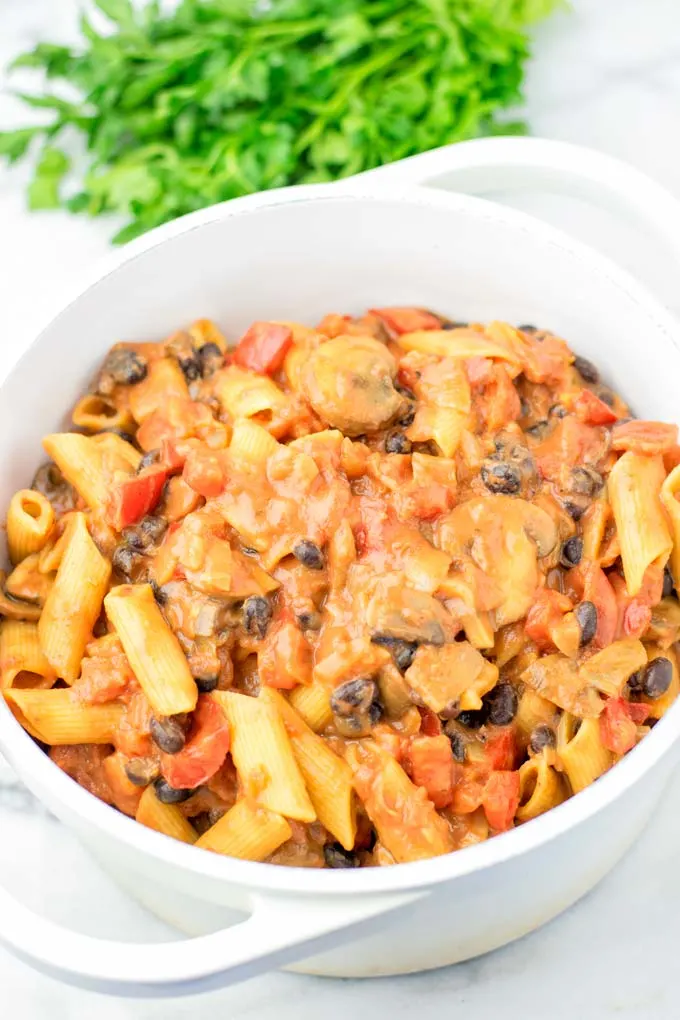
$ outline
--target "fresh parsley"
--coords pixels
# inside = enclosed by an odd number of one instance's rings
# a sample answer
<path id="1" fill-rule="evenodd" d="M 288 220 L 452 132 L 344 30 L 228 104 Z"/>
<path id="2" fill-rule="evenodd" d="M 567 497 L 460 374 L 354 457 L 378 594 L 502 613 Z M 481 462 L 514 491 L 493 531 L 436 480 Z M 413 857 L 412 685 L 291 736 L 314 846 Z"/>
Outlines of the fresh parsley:
<path id="1" fill-rule="evenodd" d="M 174 217 L 232 197 L 284 185 L 335 179 L 447 143 L 480 134 L 523 130 L 523 125 L 503 123 L 500 112 L 520 103 L 530 24 L 550 13 L 560 0 L 268 0 L 181 0 L 170 12 L 157 0 L 148 0 L 140 9 L 128 0 L 93 0 L 111 27 L 101 35 L 84 14 L 79 22 L 84 44 L 76 49 L 44 42 L 14 61 L 12 67 L 39 69 L 47 81 L 43 95 L 20 94 L 23 101 L 52 115 L 49 124 L 0 133 L 0 155 L 12 163 L 38 151 L 34 179 L 29 189 L 30 208 L 63 207 L 92 216 L 115 211 L 129 221 L 113 240 L 120 243 Z M 74 129 L 84 136 L 88 159 L 77 192 L 66 194 L 63 181 L 71 163 L 64 150 Z"/>

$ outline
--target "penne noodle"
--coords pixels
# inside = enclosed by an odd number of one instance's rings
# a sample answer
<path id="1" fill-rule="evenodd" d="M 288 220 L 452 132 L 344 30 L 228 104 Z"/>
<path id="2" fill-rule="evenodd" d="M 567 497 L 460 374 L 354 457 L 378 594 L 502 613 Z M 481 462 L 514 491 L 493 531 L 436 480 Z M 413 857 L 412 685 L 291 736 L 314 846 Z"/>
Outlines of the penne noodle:
<path id="1" fill-rule="evenodd" d="M 163 408 L 170 397 L 189 398 L 188 386 L 178 362 L 175 358 L 166 357 L 151 361 L 145 378 L 129 390 L 129 405 L 131 413 L 136 422 L 140 424 L 155 411 Z"/>
<path id="2" fill-rule="evenodd" d="M 524 822 L 539 816 L 560 803 L 566 798 L 561 777 L 547 762 L 545 753 L 531 758 L 522 765 L 519 770 L 520 782 L 520 802 L 515 816 L 517 821 Z"/>
<path id="3" fill-rule="evenodd" d="M 15 599 L 20 599 L 43 606 L 55 579 L 51 573 L 46 574 L 40 571 L 40 562 L 42 552 L 29 555 L 18 564 L 7 578 L 5 582 L 5 589 L 8 595 Z"/>
<path id="4" fill-rule="evenodd" d="M 192 844 L 198 840 L 198 834 L 194 828 L 184 816 L 178 806 L 174 804 L 165 804 L 158 800 L 153 785 L 149 785 L 142 794 L 135 817 L 138 822 L 156 831 L 185 843 Z"/>
<path id="5" fill-rule="evenodd" d="M 677 497 L 680 492 L 680 465 L 672 470 L 663 483 L 661 490 L 660 498 L 668 516 L 673 544 L 670 556 L 670 565 L 676 591 L 680 592 L 680 502 Z"/>
<path id="6" fill-rule="evenodd" d="M 283 722 L 275 705 L 262 696 L 255 698 L 236 692 L 216 692 L 212 695 L 224 710 L 232 729 L 232 756 L 242 786 L 248 798 L 278 814 L 304 822 L 315 821 L 316 814 L 297 763 Z"/>
<path id="7" fill-rule="evenodd" d="M 395 339 L 398 345 L 407 351 L 416 351 L 448 358 L 465 359 L 476 357 L 497 359 L 508 362 L 519 367 L 517 358 L 514 352 L 504 345 L 489 339 L 483 333 L 467 328 L 458 328 L 450 330 L 426 330 L 403 334 Z"/>
<path id="8" fill-rule="evenodd" d="M 107 615 L 120 639 L 131 667 L 155 713 L 164 717 L 194 710 L 197 702 L 198 691 L 179 641 L 165 621 L 156 602 L 150 584 L 121 585 L 112 589 L 103 601 Z"/>
<path id="9" fill-rule="evenodd" d="M 5 619 L 0 625 L 0 686 L 5 689 L 15 686 L 23 686 L 51 688 L 56 680 L 56 674 L 43 652 L 40 643 L 37 623 Z"/>
<path id="10" fill-rule="evenodd" d="M 134 425 L 134 420 L 127 409 L 118 407 L 112 400 L 97 394 L 87 394 L 78 401 L 72 415 L 72 421 L 75 427 L 91 432 L 101 432 L 106 429 L 115 428 L 125 430 Z"/>
<path id="11" fill-rule="evenodd" d="M 103 432 L 91 437 L 93 443 L 101 450 L 126 464 L 135 472 L 143 455 L 136 448 L 120 436 L 114 433 Z"/>
<path id="12" fill-rule="evenodd" d="M 64 688 L 49 690 L 27 690 L 11 688 L 5 691 L 5 699 L 19 722 L 33 737 L 49 745 L 92 744 L 105 744 L 114 743 L 125 710 L 123 705 L 113 702 L 91 705 L 82 703 L 70 689 Z"/>
<path id="13" fill-rule="evenodd" d="M 299 686 L 292 691 L 289 699 L 290 703 L 305 722 L 314 732 L 318 732 L 326 728 L 332 721 L 333 716 L 330 704 L 330 692 L 327 686 L 317 680 L 307 686 Z"/>
<path id="14" fill-rule="evenodd" d="M 292 836 L 292 828 L 284 817 L 255 804 L 244 798 L 240 800 L 197 840 L 196 847 L 233 857 L 253 861 L 262 861 Z"/>
<path id="15" fill-rule="evenodd" d="M 60 678 L 71 684 L 79 676 L 81 660 L 100 612 L 111 574 L 111 563 L 100 554 L 88 531 L 85 514 L 76 512 L 68 522 L 66 544 L 54 583 L 46 600 L 38 626 L 41 645 L 46 656 Z"/>
<path id="16" fill-rule="evenodd" d="M 234 419 L 248 418 L 284 408 L 288 404 L 288 399 L 275 383 L 268 377 L 231 365 L 220 373 L 215 385 L 216 393 L 224 410 Z"/>
<path id="17" fill-rule="evenodd" d="M 608 491 L 617 529 L 627 589 L 630 595 L 634 597 L 640 591 L 646 570 L 652 563 L 664 566 L 674 545 L 660 498 L 665 475 L 662 458 L 637 454 L 628 451 L 618 460 L 611 471 L 608 480 Z"/>
<path id="18" fill-rule="evenodd" d="M 301 717 L 280 693 L 270 688 L 263 688 L 259 696 L 277 709 L 285 725 L 297 763 L 302 774 L 319 821 L 346 850 L 353 849 L 356 837 L 356 816 L 353 793 L 352 774 L 348 764 L 331 749 L 326 742 L 310 729 Z"/>
<path id="19" fill-rule="evenodd" d="M 236 460 L 255 465 L 264 465 L 270 456 L 280 448 L 279 444 L 270 433 L 260 425 L 246 419 L 239 419 L 235 423 L 229 449 L 230 455 Z"/>
<path id="20" fill-rule="evenodd" d="M 674 702 L 680 692 L 680 675 L 676 648 L 672 647 L 664 649 L 654 646 L 647 646 L 646 651 L 647 657 L 650 662 L 659 657 L 665 657 L 670 661 L 672 668 L 672 676 L 671 683 L 666 693 L 656 699 L 643 698 L 649 705 L 649 716 L 654 719 L 661 718 Z"/>
<path id="21" fill-rule="evenodd" d="M 51 505 L 44 495 L 34 490 L 26 489 L 15 493 L 10 502 L 6 522 L 8 547 L 10 559 L 13 564 L 19 563 L 31 554 L 39 551 L 46 544 L 55 522 L 55 515 Z"/>
<path id="22" fill-rule="evenodd" d="M 567 776 L 573 793 L 583 790 L 611 767 L 615 760 L 615 755 L 603 746 L 600 739 L 599 719 L 590 718 L 580 721 L 565 712 L 559 723 L 557 734 L 557 753 L 558 761 Z"/>
<path id="23" fill-rule="evenodd" d="M 105 507 L 109 492 L 109 481 L 104 467 L 103 452 L 91 438 L 75 433 L 60 433 L 47 436 L 43 441 L 43 446 L 48 455 L 54 460 L 66 480 L 72 484 L 87 506 L 94 510 Z"/>

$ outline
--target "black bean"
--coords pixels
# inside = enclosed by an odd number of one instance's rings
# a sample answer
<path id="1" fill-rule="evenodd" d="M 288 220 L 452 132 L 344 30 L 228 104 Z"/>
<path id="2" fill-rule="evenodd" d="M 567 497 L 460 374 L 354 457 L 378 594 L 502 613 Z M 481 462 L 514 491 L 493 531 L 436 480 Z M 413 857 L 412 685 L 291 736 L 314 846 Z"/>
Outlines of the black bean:
<path id="1" fill-rule="evenodd" d="M 242 546 L 241 551 L 244 555 L 251 556 L 256 556 L 258 553 L 256 549 L 252 547 Z"/>
<path id="2" fill-rule="evenodd" d="M 412 448 L 412 444 L 401 430 L 394 430 L 387 434 L 385 440 L 385 452 L 389 454 L 409 454 Z"/>
<path id="3" fill-rule="evenodd" d="M 520 331 L 528 333 L 534 333 L 538 331 L 538 327 L 532 324 L 521 324 L 516 328 Z"/>
<path id="4" fill-rule="evenodd" d="M 132 549 L 136 551 L 143 551 L 146 545 L 142 536 L 135 526 L 129 526 L 122 529 L 121 536 L 122 540 Z"/>
<path id="5" fill-rule="evenodd" d="M 579 564 L 582 556 L 583 548 L 583 542 L 581 538 L 577 536 L 573 536 L 564 542 L 562 547 L 560 561 L 563 566 L 568 569 Z"/>
<path id="6" fill-rule="evenodd" d="M 674 593 L 674 580 L 669 566 L 667 563 L 664 569 L 662 596 L 664 598 L 672 596 Z"/>
<path id="7" fill-rule="evenodd" d="M 183 726 L 173 717 L 158 717 L 152 716 L 150 723 L 150 732 L 152 738 L 161 751 L 170 754 L 175 754 L 182 750 L 186 742 L 186 737 Z"/>
<path id="8" fill-rule="evenodd" d="M 146 358 L 129 348 L 116 348 L 109 352 L 105 360 L 102 370 L 102 374 L 110 377 L 117 385 L 130 385 L 140 382 L 146 377 L 148 368 Z"/>
<path id="9" fill-rule="evenodd" d="M 412 424 L 416 413 L 416 407 L 414 403 L 411 403 L 398 419 L 398 424 L 405 428 Z"/>
<path id="10" fill-rule="evenodd" d="M 456 718 L 459 723 L 469 729 L 478 729 L 487 721 L 487 713 L 484 708 L 479 710 L 465 710 L 460 712 Z"/>
<path id="11" fill-rule="evenodd" d="M 573 520 L 578 521 L 582 516 L 585 511 L 585 507 L 571 500 L 565 500 L 562 505 L 565 510 Z"/>
<path id="12" fill-rule="evenodd" d="M 194 680 L 200 693 L 209 693 L 216 689 L 219 680 L 219 676 L 215 674 L 208 676 L 194 676 Z"/>
<path id="13" fill-rule="evenodd" d="M 393 385 L 395 390 L 401 395 L 407 399 L 411 401 L 415 401 L 416 399 L 415 395 L 411 389 L 402 384 L 397 381 L 395 381 Z"/>
<path id="14" fill-rule="evenodd" d="M 572 470 L 569 482 L 569 491 L 588 496 L 592 496 L 602 488 L 603 482 L 602 475 L 595 469 L 588 466 L 576 467 Z"/>
<path id="15" fill-rule="evenodd" d="M 555 417 L 562 418 L 566 416 L 568 412 L 566 408 L 562 404 L 556 403 L 549 408 L 548 414 Z"/>
<path id="16" fill-rule="evenodd" d="M 269 599 L 263 596 L 255 596 L 248 597 L 244 602 L 243 607 L 243 624 L 247 633 L 261 638 L 265 637 L 273 612 L 271 603 Z"/>
<path id="17" fill-rule="evenodd" d="M 532 732 L 530 737 L 529 746 L 534 753 L 540 753 L 545 747 L 556 747 L 556 735 L 553 729 L 545 723 L 541 723 L 536 726 Z"/>
<path id="18" fill-rule="evenodd" d="M 377 634 L 371 638 L 371 642 L 388 648 L 394 657 L 395 663 L 403 674 L 411 665 L 415 656 L 418 647 L 416 642 L 411 642 L 385 635 Z"/>
<path id="19" fill-rule="evenodd" d="M 50 501 L 61 505 L 64 510 L 71 509 L 76 503 L 77 499 L 75 491 L 71 485 L 65 479 L 56 464 L 50 461 L 38 468 L 31 484 L 31 488 L 41 493 Z"/>
<path id="20" fill-rule="evenodd" d="M 490 492 L 498 494 L 515 494 L 521 489 L 521 475 L 519 470 L 515 465 L 502 461 L 487 460 L 482 467 L 481 476 L 485 485 Z"/>
<path id="21" fill-rule="evenodd" d="M 325 564 L 324 557 L 322 552 L 318 545 L 306 539 L 297 543 L 293 550 L 293 554 L 305 567 L 315 570 L 322 570 Z"/>
<path id="22" fill-rule="evenodd" d="M 157 778 L 154 783 L 154 787 L 157 799 L 162 803 L 167 804 L 176 804 L 188 800 L 194 792 L 194 789 L 179 789 L 172 787 L 164 778 Z"/>
<path id="23" fill-rule="evenodd" d="M 356 868 L 360 866 L 359 858 L 353 853 L 344 849 L 339 843 L 329 843 L 324 846 L 323 850 L 325 862 L 327 867 L 337 869 L 341 869 Z"/>
<path id="24" fill-rule="evenodd" d="M 168 599 L 168 592 L 163 586 L 159 586 L 155 580 L 151 578 L 150 583 L 154 597 L 157 603 L 162 606 L 166 604 Z"/>
<path id="25" fill-rule="evenodd" d="M 616 402 L 616 398 L 612 391 L 606 387 L 598 387 L 596 395 L 609 407 L 612 408 Z"/>
<path id="26" fill-rule="evenodd" d="M 341 684 L 333 691 L 330 702 L 337 729 L 345 735 L 359 736 L 367 732 L 379 719 L 382 713 L 382 707 L 379 701 L 377 684 L 372 679 L 358 678 Z"/>
<path id="27" fill-rule="evenodd" d="M 672 681 L 673 673 L 671 661 L 665 657 L 659 656 L 651 661 L 644 667 L 642 679 L 642 692 L 649 698 L 655 700 L 664 695 L 668 690 Z"/>
<path id="28" fill-rule="evenodd" d="M 144 470 L 156 464 L 160 459 L 161 452 L 159 448 L 153 449 L 144 454 L 140 460 L 137 469 L 138 474 Z"/>
<path id="29" fill-rule="evenodd" d="M 159 774 L 159 766 L 157 761 L 151 757 L 140 757 L 130 759 L 124 766 L 125 772 L 130 782 L 137 786 L 143 787 L 147 786 L 157 778 Z"/>
<path id="30" fill-rule="evenodd" d="M 470 323 L 456 320 L 444 320 L 441 324 L 441 330 L 450 330 L 462 328 L 466 328 Z"/>
<path id="31" fill-rule="evenodd" d="M 144 542 L 145 547 L 156 544 L 162 539 L 168 526 L 168 522 L 164 518 L 154 515 L 145 515 L 137 526 Z"/>
<path id="32" fill-rule="evenodd" d="M 135 571 L 141 564 L 144 558 L 142 554 L 132 548 L 125 541 L 116 546 L 113 552 L 112 559 L 112 565 L 114 570 L 125 579 L 131 579 Z"/>
<path id="33" fill-rule="evenodd" d="M 201 347 L 198 353 L 202 377 L 207 378 L 213 375 L 224 364 L 224 356 L 221 350 L 217 344 L 213 342 L 208 342 Z"/>
<path id="34" fill-rule="evenodd" d="M 587 382 L 594 384 L 599 383 L 599 372 L 595 365 L 587 359 L 577 355 L 573 363 L 573 366 L 582 378 Z"/>
<path id="35" fill-rule="evenodd" d="M 459 732 L 451 731 L 452 732 L 447 732 L 451 745 L 453 757 L 455 761 L 462 764 L 466 759 L 466 744 L 464 738 Z"/>
<path id="36" fill-rule="evenodd" d="M 577 620 L 581 631 L 580 646 L 582 647 L 589 643 L 594 637 L 596 633 L 598 624 L 598 614 L 596 606 L 591 601 L 582 601 L 576 607 L 574 611 Z"/>
<path id="37" fill-rule="evenodd" d="M 518 706 L 518 698 L 515 688 L 509 683 L 500 683 L 483 698 L 487 707 L 488 715 L 488 720 L 491 724 L 501 726 L 509 725 L 515 717 Z"/>

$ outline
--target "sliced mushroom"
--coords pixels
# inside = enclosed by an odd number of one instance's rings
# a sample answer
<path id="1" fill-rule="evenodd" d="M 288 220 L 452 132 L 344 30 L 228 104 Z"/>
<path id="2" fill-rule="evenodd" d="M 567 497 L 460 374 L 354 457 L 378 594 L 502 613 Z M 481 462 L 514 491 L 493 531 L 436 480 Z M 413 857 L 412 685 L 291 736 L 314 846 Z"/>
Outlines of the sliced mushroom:
<path id="1" fill-rule="evenodd" d="M 548 555 L 558 541 L 558 532 L 554 520 L 546 511 L 525 500 L 501 495 L 474 498 L 461 504 L 439 521 L 435 528 L 435 542 L 454 559 L 463 564 L 470 561 L 493 582 L 498 595 L 494 609 L 495 627 L 499 628 L 522 618 L 529 611 L 539 579 L 538 558 Z"/>
<path id="2" fill-rule="evenodd" d="M 376 580 L 367 592 L 366 621 L 374 642 L 385 643 L 385 639 L 398 639 L 408 643 L 441 645 L 454 638 L 459 627 L 442 603 L 430 594 L 405 586 L 402 574 L 385 574 Z"/>
<path id="3" fill-rule="evenodd" d="M 394 358 L 383 344 L 369 336 L 339 336 L 322 344 L 313 351 L 302 373 L 303 386 L 308 399 L 316 413 L 331 426 L 342 430 L 346 435 L 355 436 L 376 431 L 393 420 L 402 408 L 404 401 L 393 385 L 397 367 Z"/>

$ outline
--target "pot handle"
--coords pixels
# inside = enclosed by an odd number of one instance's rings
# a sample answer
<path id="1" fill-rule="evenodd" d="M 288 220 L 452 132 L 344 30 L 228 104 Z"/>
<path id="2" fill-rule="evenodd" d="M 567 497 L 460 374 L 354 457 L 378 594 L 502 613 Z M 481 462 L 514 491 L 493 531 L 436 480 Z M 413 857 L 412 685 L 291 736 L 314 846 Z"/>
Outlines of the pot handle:
<path id="1" fill-rule="evenodd" d="M 362 937 L 379 928 L 384 916 L 423 897 L 424 893 L 407 893 L 363 898 L 358 904 L 339 898 L 337 903 L 300 899 L 253 896 L 251 915 L 242 922 L 209 935 L 168 942 L 140 944 L 96 938 L 70 930 L 31 911 L 0 885 L 0 942 L 25 962 L 49 976 L 87 990 L 122 996 L 156 998 L 193 994 L 227 986 L 333 947 L 346 939 L 360 926 Z"/>
<path id="2" fill-rule="evenodd" d="M 493 191 L 541 190 L 586 199 L 648 230 L 653 230 L 671 256 L 680 263 L 680 203 L 669 191 L 642 172 L 615 158 L 591 149 L 559 141 L 526 137 L 494 137 L 452 144 L 359 174 L 342 183 L 352 191 L 382 189 L 383 185 L 398 188 L 418 185 L 462 192 L 477 196 Z"/>

